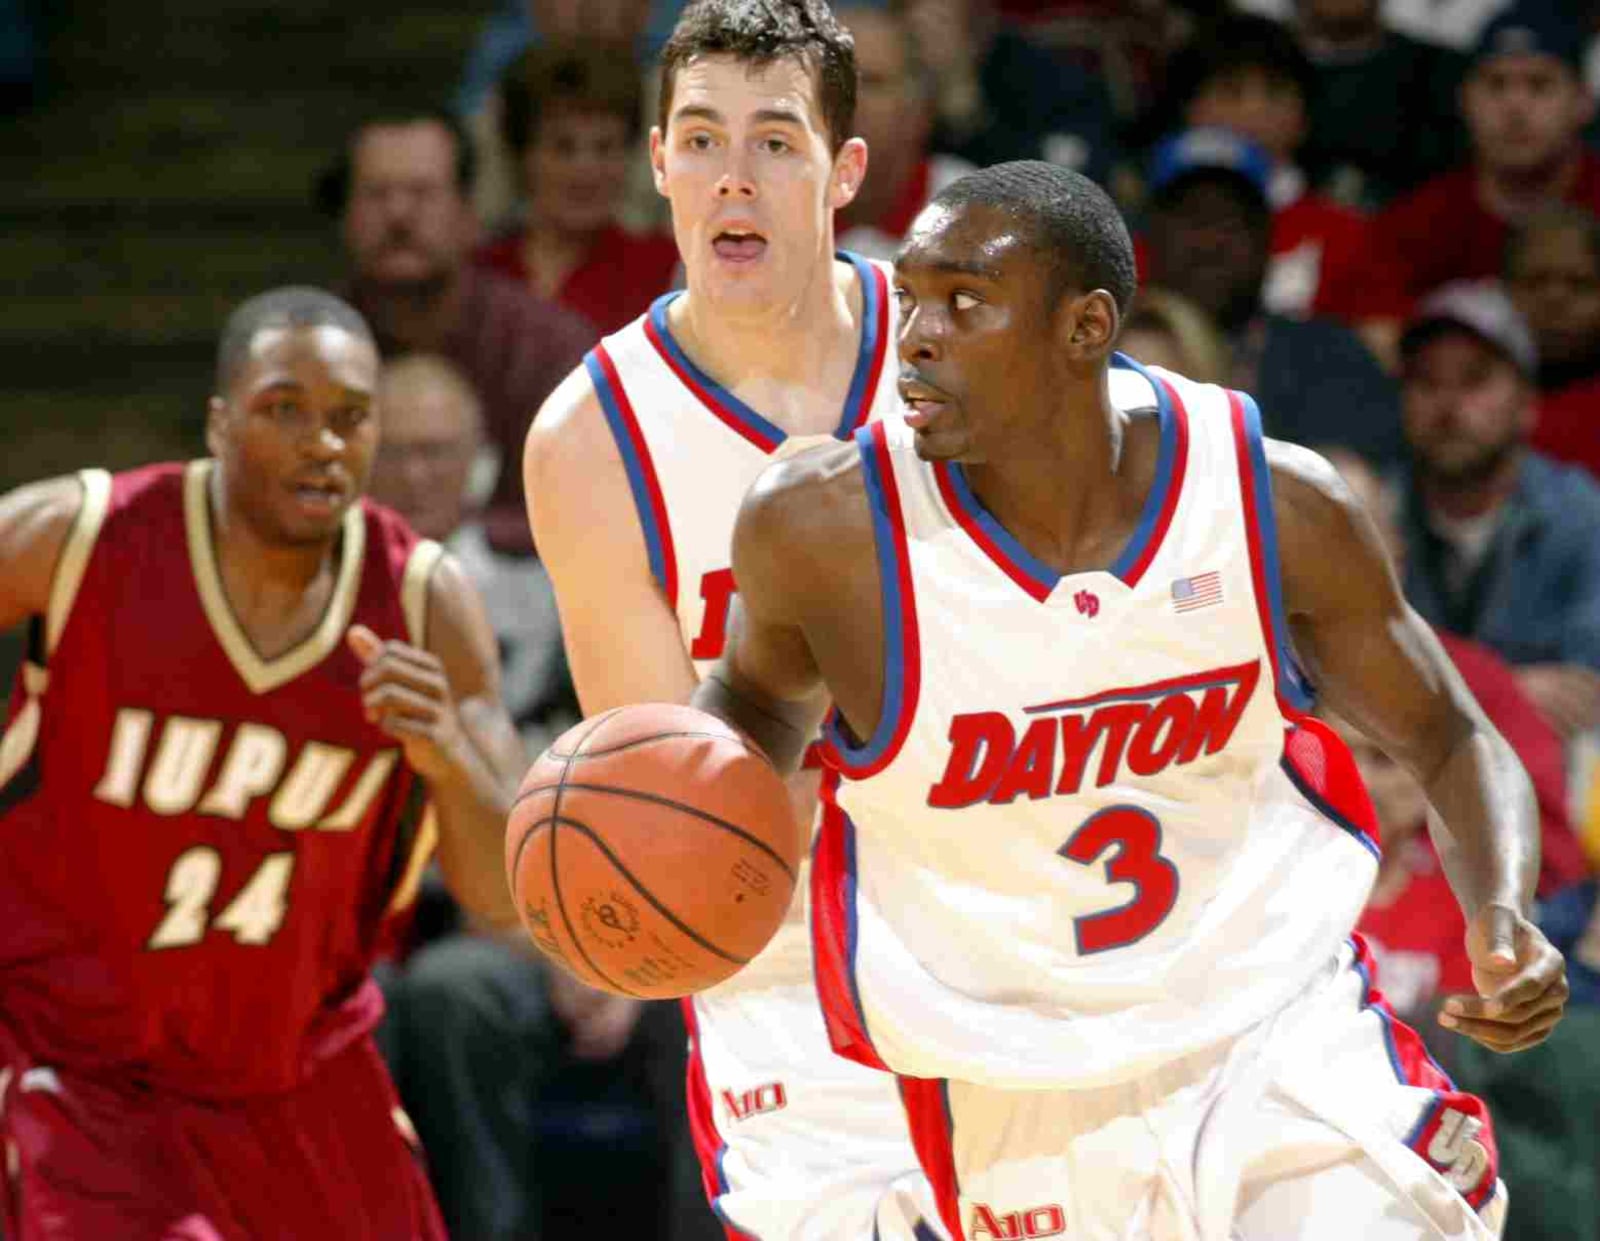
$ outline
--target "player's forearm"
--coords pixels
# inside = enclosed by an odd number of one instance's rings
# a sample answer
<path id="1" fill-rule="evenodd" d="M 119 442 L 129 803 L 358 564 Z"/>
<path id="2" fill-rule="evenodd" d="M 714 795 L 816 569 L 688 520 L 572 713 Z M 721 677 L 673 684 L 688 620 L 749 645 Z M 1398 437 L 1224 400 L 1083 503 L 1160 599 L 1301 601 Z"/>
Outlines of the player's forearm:
<path id="1" fill-rule="evenodd" d="M 1457 742 L 1441 765 L 1425 783 L 1427 795 L 1438 816 L 1430 823 L 1431 833 L 1453 891 L 1469 920 L 1484 904 L 1502 904 L 1530 917 L 1540 862 L 1540 842 L 1537 800 L 1527 774 L 1506 741 L 1486 721 L 1477 721 Z"/>
<path id="2" fill-rule="evenodd" d="M 780 774 L 787 776 L 797 771 L 806 746 L 816 735 L 822 712 L 817 704 L 810 702 L 782 702 L 765 699 L 734 683 L 722 664 L 700 683 L 691 700 L 691 705 L 717 716 L 749 736 L 763 751 Z"/>
<path id="3" fill-rule="evenodd" d="M 504 851 L 504 825 L 515 796 L 515 777 L 497 774 L 489 762 L 469 745 L 451 776 L 429 781 L 429 794 L 436 811 L 439 829 L 438 860 L 453 896 L 476 917 L 493 928 L 514 927 L 518 922 L 505 874 Z"/>

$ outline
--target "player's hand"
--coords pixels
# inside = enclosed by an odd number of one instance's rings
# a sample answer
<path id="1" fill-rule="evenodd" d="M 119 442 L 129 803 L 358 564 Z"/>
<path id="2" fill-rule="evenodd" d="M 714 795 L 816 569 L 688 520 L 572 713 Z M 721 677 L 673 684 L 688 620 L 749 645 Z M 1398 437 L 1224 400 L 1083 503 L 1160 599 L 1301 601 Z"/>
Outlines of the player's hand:
<path id="1" fill-rule="evenodd" d="M 614 995 L 586 986 L 558 967 L 548 973 L 548 994 L 551 1006 L 566 1028 L 570 1038 L 569 1050 L 576 1058 L 591 1061 L 605 1061 L 615 1058 L 626 1046 L 643 1010 L 642 1001 Z"/>
<path id="2" fill-rule="evenodd" d="M 1465 941 L 1478 996 L 1455 995 L 1447 1000 L 1439 1017 L 1440 1023 L 1495 1051 L 1510 1052 L 1532 1047 L 1546 1038 L 1562 1015 L 1569 991 L 1563 958 L 1536 926 L 1505 905 L 1490 904 L 1483 907 L 1469 924 Z"/>
<path id="3" fill-rule="evenodd" d="M 460 766 L 457 757 L 468 742 L 460 722 L 442 662 L 432 653 L 396 640 L 382 640 L 367 626 L 356 624 L 347 631 L 347 642 L 364 667 L 359 683 L 366 717 L 401 744 L 407 763 L 425 779 L 436 780 L 446 778 Z"/>

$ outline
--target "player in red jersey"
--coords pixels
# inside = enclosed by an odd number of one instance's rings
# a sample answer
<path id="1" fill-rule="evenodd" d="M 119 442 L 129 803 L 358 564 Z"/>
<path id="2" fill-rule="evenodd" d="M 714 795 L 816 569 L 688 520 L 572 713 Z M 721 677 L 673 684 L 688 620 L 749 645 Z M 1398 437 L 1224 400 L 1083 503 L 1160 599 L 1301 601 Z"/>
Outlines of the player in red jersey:
<path id="1" fill-rule="evenodd" d="M 236 309 L 223 334 L 206 438 L 215 459 L 50 479 L 0 497 L 0 627 L 31 620 L 30 640 L 0 748 L 0 1123 L 10 1175 L 10 1239 L 338 1237 L 345 1241 L 444 1237 L 405 1117 L 369 1036 L 383 1008 L 368 969 L 393 916 L 407 906 L 435 835 L 445 873 L 463 903 L 492 924 L 514 919 L 501 868 L 501 828 L 521 764 L 512 725 L 498 701 L 496 646 L 476 595 L 454 563 L 390 513 L 359 498 L 377 441 L 377 350 L 359 314 L 319 289 L 268 292 Z"/>

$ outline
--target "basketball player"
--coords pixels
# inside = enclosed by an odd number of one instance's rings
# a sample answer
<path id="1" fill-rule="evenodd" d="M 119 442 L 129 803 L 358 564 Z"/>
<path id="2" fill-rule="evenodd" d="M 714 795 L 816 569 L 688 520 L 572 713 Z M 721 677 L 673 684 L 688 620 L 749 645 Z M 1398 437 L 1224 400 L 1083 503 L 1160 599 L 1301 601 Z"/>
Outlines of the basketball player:
<path id="1" fill-rule="evenodd" d="M 1528 919 L 1538 857 L 1535 804 L 1525 775 L 1401 597 L 1370 524 L 1320 457 L 1263 439 L 1250 398 L 1135 364 L 1112 351 L 1135 282 L 1131 244 L 1114 206 L 1089 180 L 1048 164 L 1001 164 L 956 182 L 919 216 L 895 264 L 905 418 L 773 467 L 743 502 L 732 550 L 742 607 L 724 656 L 694 699 L 760 739 L 784 770 L 815 727 L 818 689 L 838 703 L 829 738 L 843 783 L 829 782 L 811 879 L 818 983 L 837 1050 L 900 1075 L 915 1139 L 952 1236 L 1236 1239 L 1490 1237 L 1504 1216 L 1491 1131 L 1482 1102 L 1457 1092 L 1371 989 L 1365 949 L 1349 935 L 1375 873 L 1375 821 L 1347 751 L 1302 709 L 1306 680 L 1419 777 L 1440 817 L 1438 847 L 1466 916 L 1477 996 L 1454 997 L 1445 1023 L 1501 1051 L 1537 1043 L 1559 1019 L 1567 990 L 1561 959 Z"/>
<path id="2" fill-rule="evenodd" d="M 317 289 L 281 288 L 235 310 L 223 331 L 206 438 L 215 458 L 109 475 L 96 469 L 23 487 L 0 499 L 0 626 L 29 620 L 31 639 L 0 748 L 0 1112 L 10 1189 L 8 1238 L 235 1239 L 270 1237 L 443 1238 L 411 1132 L 369 1036 L 382 1004 L 367 971 L 392 915 L 409 904 L 435 834 L 445 872 L 462 902 L 493 923 L 513 918 L 502 872 L 502 823 L 518 777 L 517 737 L 498 702 L 495 645 L 474 591 L 454 563 L 388 512 L 360 500 L 377 439 L 377 352 L 364 320 L 343 302 Z"/>
<path id="3" fill-rule="evenodd" d="M 700 674 L 721 651 L 733 587 L 728 544 L 741 497 L 758 473 L 797 443 L 847 434 L 897 403 L 888 355 L 895 327 L 886 266 L 834 252 L 834 212 L 853 199 L 866 168 L 866 145 L 851 134 L 855 79 L 852 43 L 821 0 L 703 0 L 686 11 L 664 51 L 659 123 L 650 136 L 655 185 L 668 199 L 689 286 L 597 346 L 543 408 L 528 438 L 526 483 L 534 534 L 555 586 L 574 680 L 586 714 L 637 701 L 687 702 Z M 917 1168 L 893 1082 L 831 1054 L 812 985 L 804 912 L 799 909 L 765 954 L 732 982 L 684 1005 L 691 1038 L 689 1114 L 709 1198 L 732 1235 L 780 1241 L 936 1236 L 931 1195 Z M 812 770 L 795 777 L 800 822 L 811 824 L 818 776 Z"/>

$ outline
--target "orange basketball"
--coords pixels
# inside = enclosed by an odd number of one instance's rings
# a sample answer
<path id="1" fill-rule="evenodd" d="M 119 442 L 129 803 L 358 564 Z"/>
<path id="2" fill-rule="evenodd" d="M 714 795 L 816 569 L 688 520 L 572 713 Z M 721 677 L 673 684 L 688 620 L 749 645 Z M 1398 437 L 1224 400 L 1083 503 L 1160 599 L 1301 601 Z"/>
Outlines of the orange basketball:
<path id="1" fill-rule="evenodd" d="M 721 720 L 686 705 L 647 704 L 620 708 L 584 721 L 560 737 L 528 770 L 508 821 L 505 845 L 508 879 L 525 928 L 539 950 L 584 982 L 614 993 L 653 1000 L 703 991 L 732 975 L 767 944 L 783 920 L 794 893 L 803 835 L 796 825 L 785 785 L 764 756 Z"/>

